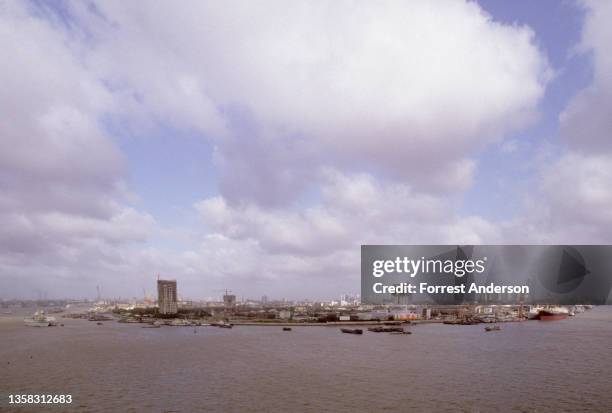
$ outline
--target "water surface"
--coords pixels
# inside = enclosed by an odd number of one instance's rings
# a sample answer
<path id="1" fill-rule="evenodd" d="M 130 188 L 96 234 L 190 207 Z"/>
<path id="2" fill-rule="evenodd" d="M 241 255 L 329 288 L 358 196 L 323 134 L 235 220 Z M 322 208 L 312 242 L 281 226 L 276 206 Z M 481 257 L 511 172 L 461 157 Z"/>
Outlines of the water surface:
<path id="1" fill-rule="evenodd" d="M 612 307 L 599 307 L 570 319 L 553 322 L 534 321 L 502 324 L 502 331 L 485 333 L 482 326 L 419 325 L 411 327 L 413 334 L 401 336 L 365 332 L 363 336 L 343 334 L 335 327 L 294 327 L 292 332 L 283 332 L 280 327 L 238 326 L 231 330 L 208 327 L 193 328 L 171 327 L 144 330 L 140 325 L 105 322 L 103 326 L 83 320 L 62 320 L 66 327 L 48 328 L 24 327 L 18 319 L 0 319 L 0 411 L 167 412 L 244 411 L 268 412 L 272 411 L 353 412 L 364 411 L 507 412 L 609 411 L 612 401 Z M 36 406 L 17 408 L 9 406 L 7 394 L 72 394 L 74 401 L 69 407 Z"/>

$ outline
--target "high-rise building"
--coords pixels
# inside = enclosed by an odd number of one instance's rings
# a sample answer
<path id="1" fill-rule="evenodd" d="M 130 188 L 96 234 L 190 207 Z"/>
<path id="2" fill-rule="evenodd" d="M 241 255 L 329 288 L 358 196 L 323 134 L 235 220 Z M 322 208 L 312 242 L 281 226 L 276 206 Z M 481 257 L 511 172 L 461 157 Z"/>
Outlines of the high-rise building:
<path id="1" fill-rule="evenodd" d="M 236 296 L 231 294 L 229 294 L 226 292 L 227 293 L 223 296 L 224 306 L 227 309 L 232 309 L 235 307 L 236 303 Z"/>
<path id="2" fill-rule="evenodd" d="M 177 282 L 174 280 L 164 280 L 158 279 L 157 283 L 158 293 L 158 302 L 159 310 L 160 314 L 175 314 L 178 312 L 177 297 Z"/>

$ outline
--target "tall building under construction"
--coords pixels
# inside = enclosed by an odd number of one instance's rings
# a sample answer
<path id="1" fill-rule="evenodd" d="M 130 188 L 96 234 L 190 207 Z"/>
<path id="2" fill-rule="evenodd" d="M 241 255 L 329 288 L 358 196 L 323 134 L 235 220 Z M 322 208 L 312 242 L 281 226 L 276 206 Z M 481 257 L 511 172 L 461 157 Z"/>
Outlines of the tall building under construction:
<path id="1" fill-rule="evenodd" d="M 234 309 L 236 305 L 236 296 L 228 293 L 226 292 L 227 293 L 223 295 L 223 300 L 225 309 L 227 310 Z"/>
<path id="2" fill-rule="evenodd" d="M 160 314 L 175 314 L 178 312 L 177 297 L 177 282 L 174 280 L 165 280 L 157 279 L 158 298 L 158 302 L 159 310 Z"/>

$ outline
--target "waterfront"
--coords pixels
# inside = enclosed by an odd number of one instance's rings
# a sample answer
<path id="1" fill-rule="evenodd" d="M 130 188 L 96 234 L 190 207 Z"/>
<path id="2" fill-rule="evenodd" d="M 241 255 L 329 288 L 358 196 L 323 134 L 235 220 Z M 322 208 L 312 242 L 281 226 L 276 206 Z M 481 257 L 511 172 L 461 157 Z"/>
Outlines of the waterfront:
<path id="1" fill-rule="evenodd" d="M 561 321 L 504 323 L 500 332 L 485 333 L 482 325 L 458 326 L 435 324 L 412 326 L 413 335 L 399 336 L 366 332 L 361 336 L 342 334 L 337 327 L 294 327 L 290 333 L 277 326 L 237 326 L 231 330 L 208 327 L 190 328 L 167 327 L 143 330 L 140 325 L 106 322 L 101 325 L 83 320 L 66 319 L 64 328 L 28 328 L 19 317 L 0 317 L 0 366 L 1 411 L 75 411 L 94 412 L 121 411 L 180 412 L 213 411 L 459 411 L 474 412 L 502 411 L 554 412 L 565 411 L 606 411 L 612 403 L 612 355 L 609 349 L 612 342 L 612 307 L 606 305 Z M 7 394 L 39 394 L 72 394 L 74 401 L 70 407 L 9 407 Z"/>

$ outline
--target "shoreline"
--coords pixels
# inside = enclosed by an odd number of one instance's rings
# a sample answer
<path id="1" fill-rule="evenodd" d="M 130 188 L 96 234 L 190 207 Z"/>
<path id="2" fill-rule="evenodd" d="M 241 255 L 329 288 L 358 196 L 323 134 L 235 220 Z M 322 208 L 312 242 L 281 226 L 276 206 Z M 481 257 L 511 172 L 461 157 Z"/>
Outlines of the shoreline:
<path id="1" fill-rule="evenodd" d="M 419 324 L 432 324 L 443 323 L 443 320 L 416 320 L 409 323 L 395 322 L 360 321 L 348 322 L 338 321 L 340 322 L 314 323 L 301 323 L 281 322 L 277 323 L 255 322 L 251 322 L 229 321 L 234 326 L 264 326 L 297 327 L 301 326 L 308 327 L 326 327 L 349 326 L 371 326 L 375 325 L 400 326 L 407 326 Z"/>

